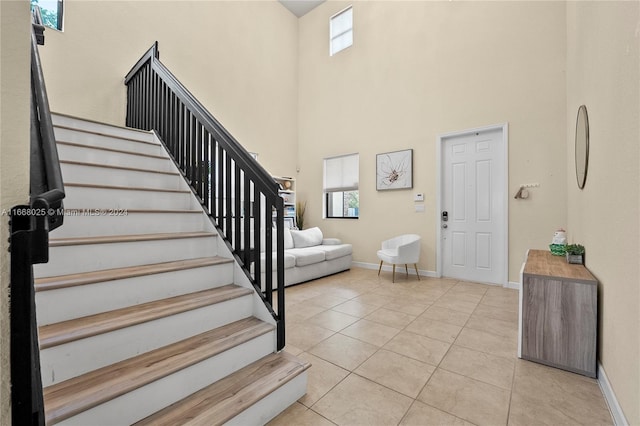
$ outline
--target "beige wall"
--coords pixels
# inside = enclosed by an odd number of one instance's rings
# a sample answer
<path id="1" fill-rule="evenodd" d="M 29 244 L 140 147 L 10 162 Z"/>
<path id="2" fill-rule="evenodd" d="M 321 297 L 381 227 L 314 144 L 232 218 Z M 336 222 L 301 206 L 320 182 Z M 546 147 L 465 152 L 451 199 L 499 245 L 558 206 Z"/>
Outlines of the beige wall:
<path id="1" fill-rule="evenodd" d="M 630 424 L 640 424 L 640 228 L 639 192 L 640 184 L 640 8 L 637 2 L 570 2 L 567 7 L 567 142 L 568 230 L 569 240 L 586 245 L 586 265 L 599 280 L 599 358 Z M 584 103 L 588 109 L 590 129 L 590 149 L 588 175 L 584 190 L 579 190 L 575 180 L 574 151 L 575 119 L 578 107 Z"/>
<path id="2" fill-rule="evenodd" d="M 299 38 L 299 168 L 298 183 L 299 198 L 307 200 L 308 224 L 321 226 L 325 234 L 340 237 L 354 245 L 354 261 L 377 263 L 376 252 L 381 240 L 402 233 L 417 233 L 423 236 L 420 269 L 436 271 L 436 203 L 436 140 L 443 133 L 509 122 L 509 281 L 519 281 L 519 270 L 527 248 L 547 248 L 555 229 L 566 224 L 565 75 L 565 4 L 553 2 L 354 2 L 354 45 L 332 57 L 328 55 L 329 17 L 350 3 L 327 2 L 300 19 Z M 360 220 L 322 219 L 322 157 L 360 152 Z M 407 148 L 414 149 L 414 190 L 377 192 L 375 188 L 375 154 Z M 521 183 L 541 183 L 528 200 L 514 200 L 513 196 Z M 414 213 L 414 192 L 425 193 L 426 213 Z"/>
<path id="3" fill-rule="evenodd" d="M 239 141 L 249 150 L 259 153 L 259 161 L 273 174 L 288 175 L 295 166 L 297 130 L 297 18 L 275 1 L 224 2 L 210 1 L 151 2 L 147 1 L 65 1 L 64 32 L 47 31 L 47 44 L 41 51 L 53 111 L 124 125 L 126 104 L 123 77 L 155 40 L 159 41 L 160 59 Z"/>
<path id="4" fill-rule="evenodd" d="M 10 413 L 9 317 L 8 310 L 9 295 L 8 290 L 10 275 L 10 257 L 8 253 L 8 241 L 9 236 L 8 217 L 5 212 L 15 205 L 27 203 L 29 192 L 29 115 L 30 83 L 29 77 L 30 63 L 30 25 L 29 4 L 27 0 L 19 1 L 0 1 L 0 156 L 0 236 L 0 418 L 3 425 L 9 423 Z"/>

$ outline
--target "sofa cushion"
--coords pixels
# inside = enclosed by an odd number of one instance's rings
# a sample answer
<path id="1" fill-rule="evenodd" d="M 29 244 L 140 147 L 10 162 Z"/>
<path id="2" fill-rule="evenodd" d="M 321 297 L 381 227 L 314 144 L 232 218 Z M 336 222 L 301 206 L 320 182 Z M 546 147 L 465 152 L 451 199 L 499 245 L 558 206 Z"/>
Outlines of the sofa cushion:
<path id="1" fill-rule="evenodd" d="M 304 230 L 290 230 L 291 234 L 295 248 L 301 248 L 317 246 L 322 244 L 323 236 L 322 231 L 317 227 Z"/>
<path id="2" fill-rule="evenodd" d="M 285 269 L 293 268 L 296 264 L 296 258 L 292 255 L 285 252 L 284 255 L 284 265 Z M 265 253 L 260 254 L 261 261 L 260 263 L 261 267 L 261 271 L 263 274 L 266 270 Z M 274 271 L 276 270 L 277 258 L 276 253 L 272 253 L 272 267 Z"/>
<path id="3" fill-rule="evenodd" d="M 284 228 L 284 248 L 285 250 L 289 249 L 294 248 L 294 243 L 290 228 Z"/>
<path id="4" fill-rule="evenodd" d="M 295 256 L 295 265 L 299 267 L 313 264 L 323 262 L 325 259 L 325 252 L 322 250 L 317 250 L 315 246 L 314 248 L 295 248 L 287 250 L 285 254 Z"/>
<path id="5" fill-rule="evenodd" d="M 289 228 L 284 228 L 284 248 L 285 250 L 293 248 L 294 244 L 292 236 Z M 272 250 L 274 253 L 277 249 L 277 232 L 276 228 L 272 228 Z M 266 234 L 264 230 L 261 230 L 261 252 L 264 252 L 266 249 L 266 244 L 265 240 Z"/>
<path id="6" fill-rule="evenodd" d="M 327 245 L 323 245 L 312 248 L 315 250 L 321 250 L 325 252 L 325 260 L 331 260 L 350 255 L 352 254 L 352 244 Z"/>

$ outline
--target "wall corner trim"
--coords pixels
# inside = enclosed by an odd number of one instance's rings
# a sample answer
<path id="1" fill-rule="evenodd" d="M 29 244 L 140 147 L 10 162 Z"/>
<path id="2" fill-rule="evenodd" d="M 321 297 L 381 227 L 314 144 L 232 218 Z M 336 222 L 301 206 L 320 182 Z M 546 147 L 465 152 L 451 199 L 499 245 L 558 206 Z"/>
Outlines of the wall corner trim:
<path id="1" fill-rule="evenodd" d="M 603 367 L 599 360 L 597 364 L 598 374 L 598 383 L 607 403 L 609 409 L 612 416 L 613 421 L 616 426 L 628 426 L 629 424 L 620 405 L 619 404 Z"/>

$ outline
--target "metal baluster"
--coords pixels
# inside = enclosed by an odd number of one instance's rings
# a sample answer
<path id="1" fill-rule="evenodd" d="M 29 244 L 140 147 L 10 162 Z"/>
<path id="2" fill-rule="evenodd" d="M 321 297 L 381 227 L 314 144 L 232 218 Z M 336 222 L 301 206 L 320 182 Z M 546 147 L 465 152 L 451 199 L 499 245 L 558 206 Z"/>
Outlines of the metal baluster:
<path id="1" fill-rule="evenodd" d="M 248 269 L 251 262 L 250 238 L 251 236 L 251 224 L 253 215 L 251 201 L 251 181 L 246 172 L 243 173 L 244 205 L 243 226 L 244 230 L 243 253 L 243 262 Z"/>
<path id="2" fill-rule="evenodd" d="M 241 249 L 241 222 L 242 218 L 241 203 L 242 190 L 241 185 L 241 172 L 240 168 L 237 163 L 234 162 L 234 172 L 235 170 L 234 182 L 235 186 L 234 191 L 234 197 L 235 197 L 233 217 L 235 221 L 234 226 L 235 237 L 234 248 L 236 253 L 239 253 Z"/>

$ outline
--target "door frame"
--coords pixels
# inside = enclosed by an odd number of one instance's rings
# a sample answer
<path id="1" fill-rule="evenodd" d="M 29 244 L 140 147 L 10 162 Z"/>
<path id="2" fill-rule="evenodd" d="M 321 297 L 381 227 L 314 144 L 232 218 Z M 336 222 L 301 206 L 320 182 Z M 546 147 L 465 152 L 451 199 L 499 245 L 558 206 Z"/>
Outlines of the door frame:
<path id="1" fill-rule="evenodd" d="M 508 287 L 509 267 L 509 256 L 508 245 L 509 237 L 508 233 L 509 227 L 509 213 L 508 209 L 509 201 L 508 135 L 508 123 L 503 123 L 441 134 L 438 137 L 436 145 L 436 168 L 437 172 L 436 183 L 436 251 L 436 276 L 440 278 L 443 272 L 442 237 L 442 231 L 441 220 L 443 189 L 444 180 L 443 175 L 443 146 L 446 140 L 455 137 L 460 137 L 475 133 L 496 130 L 500 130 L 502 135 L 504 162 L 505 178 L 503 183 L 504 187 L 504 206 L 503 217 L 505 218 L 503 232 L 504 237 L 502 242 L 505 256 L 502 284 L 503 287 Z"/>

